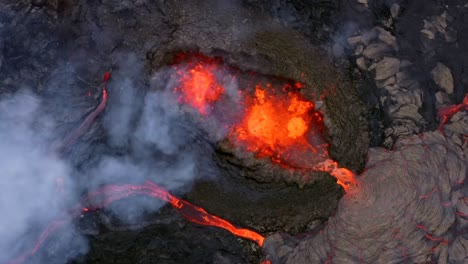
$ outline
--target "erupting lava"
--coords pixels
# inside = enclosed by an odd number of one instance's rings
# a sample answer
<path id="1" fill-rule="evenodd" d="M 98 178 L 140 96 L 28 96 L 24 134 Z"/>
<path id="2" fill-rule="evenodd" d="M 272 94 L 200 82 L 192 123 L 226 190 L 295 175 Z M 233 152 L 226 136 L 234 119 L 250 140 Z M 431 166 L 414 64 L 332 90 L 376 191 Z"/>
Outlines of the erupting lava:
<path id="1" fill-rule="evenodd" d="M 228 137 L 235 146 L 254 153 L 260 158 L 269 158 L 275 163 L 280 164 L 288 168 L 297 168 L 327 172 L 338 179 L 338 183 L 348 190 L 350 186 L 356 183 L 352 172 L 344 168 L 339 168 L 337 163 L 329 158 L 328 151 L 328 144 L 324 141 L 322 133 L 324 129 L 323 118 L 322 114 L 315 110 L 315 105 L 297 92 L 304 87 L 299 81 L 292 84 L 284 83 L 284 87 L 275 87 L 268 83 L 259 82 L 253 87 L 240 87 L 243 112 L 241 119 L 234 124 L 227 124 L 231 127 Z M 175 87 L 174 92 L 179 94 L 180 102 L 190 105 L 199 111 L 202 115 L 206 115 L 209 109 L 214 109 L 214 103 L 223 100 L 222 94 L 227 90 L 219 80 L 219 76 L 228 71 L 226 66 L 223 70 L 218 61 L 199 54 L 186 54 L 182 53 L 175 59 L 179 63 L 186 62 L 188 69 L 183 71 L 177 66 L 173 66 L 179 78 L 179 84 Z M 250 95 L 249 90 L 254 90 L 254 94 Z M 231 75 L 229 79 L 236 79 Z"/>
<path id="2" fill-rule="evenodd" d="M 93 192 L 89 193 L 80 204 L 75 207 L 61 219 L 56 220 L 50 223 L 40 235 L 32 249 L 10 261 L 9 264 L 18 264 L 22 263 L 35 254 L 51 234 L 65 225 L 70 220 L 80 216 L 84 213 L 102 208 L 114 202 L 132 195 L 145 195 L 160 199 L 169 203 L 187 220 L 201 225 L 218 227 L 227 230 L 236 236 L 248 239 L 253 241 L 261 247 L 263 246 L 264 240 L 263 236 L 249 229 L 238 228 L 226 220 L 208 213 L 204 209 L 172 195 L 165 189 L 150 181 L 147 181 L 141 185 L 126 184 L 122 185 L 106 185 Z M 107 90 L 106 85 L 111 73 L 107 72 L 104 76 L 104 84 L 102 101 L 92 113 L 86 117 L 82 124 L 65 138 L 57 149 L 57 151 L 62 152 L 69 147 L 81 137 L 92 124 L 95 119 L 104 109 L 107 103 Z M 206 81 L 204 78 L 211 75 L 204 73 L 200 74 L 195 70 L 193 79 L 196 83 L 192 87 L 204 89 L 202 86 L 197 86 L 199 81 Z M 203 84 L 212 84 L 210 80 Z M 91 204 L 84 208 L 83 204 Z M 197 103 L 202 101 L 193 101 Z M 99 203 L 95 204 L 97 200 Z"/>
<path id="3" fill-rule="evenodd" d="M 194 66 L 191 62 L 187 65 L 188 69 L 176 71 L 178 76 L 180 84 L 175 88 L 175 92 L 180 94 L 179 98 L 180 102 L 188 104 L 199 111 L 203 115 L 207 114 L 211 103 L 215 102 L 224 92 L 224 88 L 218 81 L 214 73 L 216 69 L 216 64 L 211 63 L 211 64 L 197 62 Z"/>
<path id="4" fill-rule="evenodd" d="M 321 137 L 323 126 L 323 117 L 319 112 L 315 111 L 313 103 L 304 99 L 296 92 L 283 88 L 282 94 L 272 89 L 266 89 L 256 84 L 254 96 L 244 95 L 245 113 L 241 121 L 232 127 L 229 137 L 238 146 L 244 147 L 249 151 L 255 152 L 260 157 L 271 157 L 272 161 L 277 163 L 286 164 L 288 160 L 300 158 L 303 154 L 311 153 L 320 160 L 309 160 L 308 169 L 327 172 L 338 179 L 338 183 L 348 191 L 350 187 L 356 185 L 354 174 L 345 168 L 339 168 L 338 163 L 328 158 L 327 145 Z M 251 240 L 262 247 L 264 242 L 263 236 L 251 230 L 238 228 L 226 220 L 208 213 L 204 209 L 172 195 L 168 191 L 152 182 L 148 181 L 140 185 L 129 184 L 104 186 L 86 196 L 82 202 L 62 218 L 52 222 L 40 236 L 31 250 L 11 261 L 10 264 L 21 263 L 36 253 L 49 235 L 64 225 L 70 220 L 89 211 L 100 209 L 116 201 L 132 195 L 145 195 L 166 201 L 186 219 L 197 224 L 222 228 L 237 236 Z M 189 71 L 178 70 L 179 84 L 173 91 L 179 94 L 180 103 L 188 104 L 198 110 L 201 114 L 206 115 L 213 107 L 213 103 L 220 99 L 226 88 L 215 77 L 218 70 L 216 63 L 207 62 L 188 63 Z M 102 101 L 98 106 L 83 122 L 80 126 L 64 139 L 57 150 L 61 152 L 78 140 L 82 136 L 105 107 L 107 102 L 107 90 L 104 84 Z M 105 85 L 110 78 L 110 74 L 106 73 L 104 77 Z M 295 88 L 302 89 L 302 84 L 296 83 Z M 265 88 L 270 88 L 271 84 L 267 84 Z"/>
<path id="5" fill-rule="evenodd" d="M 255 94 L 252 98 L 248 97 L 245 98 L 246 110 L 244 119 L 238 124 L 234 128 L 231 134 L 231 140 L 251 151 L 257 153 L 259 157 L 272 157 L 273 162 L 284 163 L 292 153 L 302 153 L 311 151 L 315 154 L 322 154 L 325 152 L 321 148 L 326 145 L 312 146 L 309 142 L 309 135 L 318 135 L 318 129 L 321 125 L 322 117 L 319 113 L 315 111 L 313 103 L 301 98 L 299 94 L 290 92 L 286 95 L 280 95 L 261 88 L 258 84 L 255 88 Z"/>

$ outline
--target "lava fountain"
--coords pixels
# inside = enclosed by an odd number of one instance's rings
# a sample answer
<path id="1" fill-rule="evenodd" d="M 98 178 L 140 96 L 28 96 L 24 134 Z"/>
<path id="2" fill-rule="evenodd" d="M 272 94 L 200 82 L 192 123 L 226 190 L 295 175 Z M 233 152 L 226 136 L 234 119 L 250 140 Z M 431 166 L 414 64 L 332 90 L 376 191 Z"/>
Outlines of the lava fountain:
<path id="1" fill-rule="evenodd" d="M 300 92 L 306 86 L 299 82 L 285 82 L 274 85 L 270 82 L 254 81 L 250 80 L 245 87 L 239 87 L 241 117 L 222 125 L 230 128 L 227 137 L 236 149 L 244 150 L 254 153 L 257 158 L 268 158 L 274 163 L 289 169 L 299 169 L 311 172 L 315 171 L 326 172 L 338 179 L 339 184 L 348 191 L 350 186 L 356 186 L 355 174 L 346 168 L 340 168 L 337 162 L 330 158 L 328 152 L 328 144 L 323 138 L 324 130 L 324 119 L 323 114 L 316 110 L 313 102 L 305 98 Z M 222 60 L 210 58 L 200 54 L 183 54 L 176 56 L 176 62 L 187 66 L 182 70 L 178 64 L 173 66 L 178 75 L 178 83 L 174 89 L 174 93 L 178 94 L 180 102 L 191 106 L 205 117 L 210 109 L 212 112 L 227 110 L 220 108 L 216 108 L 216 104 L 229 104 L 227 97 L 220 96 L 228 89 L 222 84 L 229 80 L 239 79 L 241 71 L 232 67 L 222 65 Z M 220 73 L 229 73 L 221 77 Z M 225 116 L 226 112 L 220 115 Z"/>
<path id="2" fill-rule="evenodd" d="M 309 143 L 309 138 L 313 137 L 318 141 L 323 126 L 321 113 L 315 111 L 313 103 L 304 99 L 297 93 L 290 92 L 286 95 L 275 94 L 268 90 L 271 87 L 262 87 L 256 84 L 254 97 L 245 97 L 245 116 L 241 122 L 235 125 L 230 135 L 230 139 L 238 146 L 240 146 L 250 151 L 257 153 L 258 157 L 271 157 L 273 162 L 280 163 L 287 163 L 288 160 L 300 160 L 302 156 L 309 152 L 315 154 L 315 156 L 323 156 L 326 152 L 326 143 L 322 142 L 319 144 L 313 145 Z"/>
<path id="3" fill-rule="evenodd" d="M 221 79 L 220 68 L 218 61 L 205 56 L 197 56 L 194 54 L 190 54 L 180 53 L 174 60 L 174 64 L 172 68 L 176 73 L 171 75 L 175 80 L 177 84 L 174 88 L 174 93 L 178 94 L 178 99 L 179 103 L 189 105 L 198 111 L 201 115 L 206 115 L 212 111 L 214 107 L 214 103 L 220 99 L 225 92 L 225 88 Z"/>
<path id="4" fill-rule="evenodd" d="M 236 147 L 255 153 L 258 158 L 270 158 L 272 162 L 288 168 L 296 168 L 326 172 L 338 179 L 338 183 L 348 191 L 354 190 L 357 184 L 353 173 L 345 168 L 339 168 L 338 163 L 329 158 L 327 149 L 328 145 L 322 137 L 324 127 L 322 114 L 315 110 L 314 104 L 299 94 L 298 90 L 303 88 L 303 84 L 297 83 L 293 86 L 286 84 L 280 89 L 274 87 L 269 83 L 257 83 L 253 95 L 248 94 L 249 86 L 238 92 L 242 97 L 240 101 L 243 108 L 242 118 L 238 122 L 230 124 L 230 130 L 227 136 Z M 64 226 L 67 222 L 88 212 L 102 208 L 114 202 L 128 197 L 132 195 L 143 195 L 159 199 L 167 202 L 187 220 L 202 225 L 222 228 L 239 237 L 251 240 L 262 248 L 265 237 L 252 230 L 236 227 L 231 223 L 221 218 L 210 214 L 202 208 L 174 196 L 170 192 L 150 181 L 140 184 L 107 185 L 87 194 L 83 199 L 81 203 L 73 208 L 60 219 L 51 222 L 39 237 L 32 249 L 10 261 L 9 264 L 21 264 L 35 254 L 51 234 Z M 214 104 L 227 98 L 222 96 L 226 90 L 225 84 L 226 80 L 219 76 L 219 72 L 228 72 L 227 68 L 222 70 L 218 62 L 202 56 L 200 60 L 191 60 L 182 68 L 177 65 L 173 66 L 177 76 L 177 83 L 172 91 L 177 94 L 181 104 L 189 105 L 205 117 L 217 110 Z M 81 125 L 64 139 L 57 150 L 61 152 L 68 148 L 86 132 L 97 117 L 105 108 L 107 101 L 107 89 L 104 85 L 102 101 L 90 115 L 86 117 Z M 110 74 L 106 73 L 104 77 L 104 84 L 109 80 Z M 227 78 L 232 81 L 236 77 L 229 74 Z"/>

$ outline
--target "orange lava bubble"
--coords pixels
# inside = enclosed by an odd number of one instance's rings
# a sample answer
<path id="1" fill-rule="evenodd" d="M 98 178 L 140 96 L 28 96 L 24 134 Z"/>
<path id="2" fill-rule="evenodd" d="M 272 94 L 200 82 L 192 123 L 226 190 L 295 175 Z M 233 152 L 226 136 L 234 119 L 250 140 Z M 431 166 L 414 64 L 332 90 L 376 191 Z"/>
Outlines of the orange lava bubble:
<path id="1" fill-rule="evenodd" d="M 291 92 L 284 94 L 277 94 L 271 89 L 268 90 L 258 85 L 255 88 L 255 93 L 253 97 L 245 97 L 245 103 L 246 107 L 244 119 L 235 126 L 231 137 L 233 141 L 243 146 L 249 151 L 256 152 L 260 157 L 273 156 L 280 156 L 292 149 L 312 151 L 316 153 L 316 148 L 311 146 L 307 138 L 308 135 L 311 130 L 311 125 L 315 115 L 310 114 L 314 111 L 314 104 L 302 98 L 299 94 Z"/>
<path id="2" fill-rule="evenodd" d="M 219 83 L 214 74 L 216 70 L 216 65 L 209 65 L 198 63 L 193 66 L 189 65 L 189 69 L 185 71 L 180 70 L 176 73 L 180 76 L 179 80 L 180 84 L 175 89 L 175 91 L 180 93 L 179 100 L 183 103 L 190 105 L 204 115 L 208 113 L 212 103 L 218 100 L 225 90 L 223 86 Z"/>

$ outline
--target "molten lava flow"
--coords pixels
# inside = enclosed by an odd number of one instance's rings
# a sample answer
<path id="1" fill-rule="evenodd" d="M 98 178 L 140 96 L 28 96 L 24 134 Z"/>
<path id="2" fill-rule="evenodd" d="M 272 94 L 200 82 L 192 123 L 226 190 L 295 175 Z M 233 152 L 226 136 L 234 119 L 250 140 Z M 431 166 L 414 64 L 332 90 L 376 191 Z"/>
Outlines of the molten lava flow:
<path id="1" fill-rule="evenodd" d="M 316 112 L 312 115 L 314 111 L 314 103 L 301 98 L 299 94 L 291 92 L 283 95 L 277 94 L 262 88 L 258 84 L 255 88 L 255 95 L 251 98 L 245 98 L 246 110 L 244 119 L 236 126 L 231 134 L 231 139 L 236 143 L 244 147 L 248 150 L 257 153 L 259 157 L 272 157 L 273 161 L 280 162 L 284 161 L 291 152 L 298 152 L 311 151 L 316 154 L 324 152 L 318 149 L 310 144 L 308 139 L 309 133 L 318 134 L 318 128 L 321 124 L 322 119 L 320 114 Z"/>
<path id="2" fill-rule="evenodd" d="M 194 205 L 184 200 L 179 199 L 169 194 L 170 198 L 170 202 L 177 211 L 186 219 L 192 222 L 202 225 L 209 226 L 213 226 L 225 229 L 237 236 L 251 240 L 257 243 L 261 248 L 263 245 L 264 237 L 257 233 L 253 231 L 246 229 L 241 228 L 237 228 L 228 221 L 208 213 L 202 208 Z M 164 189 L 151 183 L 155 189 L 159 189 L 159 193 L 167 193 Z"/>
<path id="3" fill-rule="evenodd" d="M 42 232 L 34 246 L 30 251 L 8 262 L 8 264 L 19 264 L 24 262 L 30 257 L 34 255 L 39 249 L 47 238 L 49 236 L 58 229 L 62 227 L 66 222 L 65 220 L 58 220 L 50 223 L 43 232 Z"/>
<path id="4" fill-rule="evenodd" d="M 188 64 L 189 69 L 185 71 L 180 70 L 176 72 L 180 76 L 179 80 L 180 84 L 175 88 L 175 92 L 180 94 L 179 99 L 182 102 L 190 105 L 204 115 L 208 113 L 208 110 L 212 107 L 211 104 L 220 98 L 220 97 L 224 92 L 224 88 L 218 81 L 215 76 L 216 66 L 215 64 L 208 64 L 199 62 L 195 65 Z"/>
<path id="5" fill-rule="evenodd" d="M 132 195 L 144 195 L 163 200 L 169 203 L 187 220 L 201 225 L 218 227 L 226 230 L 237 236 L 251 240 L 258 244 L 262 248 L 264 241 L 263 236 L 251 230 L 236 227 L 229 222 L 219 217 L 210 214 L 202 208 L 174 196 L 163 188 L 152 182 L 148 181 L 141 185 L 128 184 L 120 185 L 110 185 L 104 186 L 97 190 L 88 194 L 84 199 L 82 204 L 87 204 L 99 201 L 98 203 L 91 206 L 84 207 L 80 205 L 71 210 L 70 214 L 65 218 L 52 222 L 40 236 L 32 249 L 26 253 L 9 262 L 9 264 L 17 264 L 22 263 L 28 258 L 35 254 L 49 235 L 64 225 L 67 220 L 74 217 L 78 217 L 84 213 L 102 208 L 114 202 Z"/>
<path id="6" fill-rule="evenodd" d="M 353 189 L 357 186 L 357 182 L 355 177 L 356 175 L 351 171 L 345 168 L 339 168 L 339 164 L 331 159 L 326 159 L 326 160 L 315 165 L 314 164 L 313 170 L 320 171 L 328 173 L 337 179 L 337 183 L 342 186 L 346 190 L 344 191 L 348 192 Z"/>
<path id="7" fill-rule="evenodd" d="M 192 204 L 184 200 L 178 198 L 169 193 L 168 191 L 152 182 L 148 181 L 141 185 L 134 185 L 128 184 L 119 186 L 117 185 L 106 186 L 97 191 L 90 194 L 87 199 L 96 198 L 96 196 L 105 196 L 105 201 L 98 206 L 101 207 L 109 204 L 126 196 L 133 194 L 139 194 L 151 196 L 165 201 L 171 204 L 183 217 L 192 222 L 203 225 L 210 226 L 214 226 L 225 229 L 237 236 L 252 240 L 260 246 L 263 246 L 264 237 L 253 231 L 246 229 L 237 228 L 227 221 L 223 219 L 208 213 L 202 208 Z"/>
<path id="8" fill-rule="evenodd" d="M 462 103 L 461 104 L 453 105 L 448 106 L 440 109 L 438 115 L 441 119 L 441 122 L 439 126 L 439 130 L 443 132 L 443 126 L 447 123 L 450 118 L 458 112 L 464 109 L 468 112 L 468 94 L 466 94 Z"/>
<path id="9" fill-rule="evenodd" d="M 97 117 L 97 116 L 101 114 L 106 107 L 108 98 L 107 87 L 106 88 L 107 83 L 110 78 L 110 72 L 105 72 L 103 79 L 104 84 L 102 92 L 102 99 L 100 103 L 93 112 L 90 113 L 81 124 L 79 127 L 65 137 L 59 145 L 56 150 L 58 153 L 62 154 L 65 150 L 67 148 L 71 145 L 75 143 L 91 126 Z"/>

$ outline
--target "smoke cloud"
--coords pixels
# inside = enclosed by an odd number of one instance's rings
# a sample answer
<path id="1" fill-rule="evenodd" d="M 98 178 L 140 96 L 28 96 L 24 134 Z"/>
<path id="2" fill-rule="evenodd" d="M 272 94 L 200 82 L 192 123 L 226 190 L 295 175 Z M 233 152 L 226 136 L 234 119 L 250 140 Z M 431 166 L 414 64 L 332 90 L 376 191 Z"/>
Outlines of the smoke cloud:
<path id="1" fill-rule="evenodd" d="M 180 105 L 178 95 L 174 93 L 176 82 L 172 76 L 174 70 L 162 69 L 153 75 L 152 83 L 149 88 L 140 80 L 146 78 L 140 61 L 132 54 L 121 54 L 116 57 L 117 69 L 112 72 L 111 81 L 108 85 L 109 99 L 105 112 L 95 123 L 101 122 L 105 130 L 106 151 L 99 150 L 97 162 L 89 164 L 87 168 L 78 170 L 74 167 L 76 163 L 71 162 L 76 153 L 65 158 L 54 152 L 54 147 L 63 136 L 56 133 L 58 125 L 54 120 L 54 110 L 47 110 L 43 101 L 31 92 L 21 91 L 0 101 L 0 174 L 5 183 L 0 188 L 0 209 L 7 214 L 0 219 L 0 250 L 5 253 L 0 256 L 0 263 L 5 263 L 25 253 L 33 253 L 34 257 L 26 261 L 51 264 L 51 258 L 62 264 L 80 254 L 85 254 L 88 248 L 86 239 L 80 233 L 76 224 L 67 214 L 80 203 L 84 195 L 105 185 L 116 184 L 140 184 L 150 180 L 172 192 L 180 193 L 188 189 L 196 178 L 218 174 L 211 156 L 212 146 L 205 141 L 204 128 L 196 127 L 192 109 Z M 131 197 L 117 201 L 105 208 L 104 213 L 116 218 L 125 224 L 136 224 L 143 221 L 148 212 L 154 212 L 165 204 L 161 201 L 146 197 Z M 69 219 L 48 238 L 37 252 L 31 252 L 42 233 L 52 221 Z M 237 82 L 224 83 L 227 95 L 234 104 L 238 99 Z M 211 112 L 214 127 L 220 128 L 222 122 Z M 94 146 L 90 145 L 76 151 L 92 151 Z M 68 127 L 72 129 L 79 127 L 79 119 L 73 119 L 78 123 Z M 95 200 L 88 203 L 98 205 L 103 201 Z M 60 76 L 50 81 L 52 85 Z M 209 135 L 215 138 L 223 135 Z M 82 119 L 86 113 L 81 111 Z M 80 145 L 87 144 L 81 140 Z M 228 74 L 220 71 L 221 75 Z"/>
<path id="2" fill-rule="evenodd" d="M 38 236 L 50 221 L 62 217 L 67 203 L 72 201 L 76 198 L 73 188 L 73 182 L 70 176 L 70 169 L 67 164 L 50 150 L 53 137 L 54 123 L 51 118 L 41 112 L 41 100 L 28 91 L 22 90 L 16 94 L 0 100 L 0 174 L 3 182 L 0 186 L 0 208 L 3 213 L 0 221 L 0 263 L 6 263 L 21 253 L 30 250 L 34 244 Z M 81 252 L 86 249 L 87 245 L 77 237 L 72 249 L 67 254 Z M 59 233 L 61 238 L 69 237 L 75 230 L 73 225 Z M 65 253 L 57 248 L 57 256 Z M 40 263 L 46 263 L 45 259 Z"/>
<path id="3" fill-rule="evenodd" d="M 110 98 L 108 107 L 104 119 L 104 124 L 109 137 L 110 146 L 125 148 L 125 155 L 116 156 L 104 156 L 96 167 L 92 171 L 91 189 L 94 189 L 105 184 L 126 183 L 142 183 L 147 180 L 151 180 L 171 191 L 190 185 L 197 174 L 195 164 L 195 153 L 190 146 L 194 140 L 194 134 L 186 128 L 193 127 L 181 112 L 177 99 L 172 90 L 172 82 L 166 83 L 164 89 L 144 91 L 144 87 L 137 83 L 138 76 L 144 75 L 141 71 L 142 67 L 133 55 L 120 55 L 119 71 L 113 73 L 112 81 L 109 86 Z M 124 199 L 108 208 L 122 221 L 133 224 L 141 220 L 145 212 L 156 210 L 164 204 L 162 202 L 143 198 Z"/>

